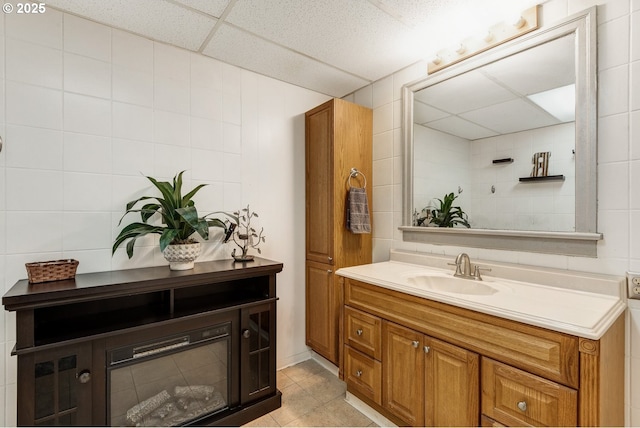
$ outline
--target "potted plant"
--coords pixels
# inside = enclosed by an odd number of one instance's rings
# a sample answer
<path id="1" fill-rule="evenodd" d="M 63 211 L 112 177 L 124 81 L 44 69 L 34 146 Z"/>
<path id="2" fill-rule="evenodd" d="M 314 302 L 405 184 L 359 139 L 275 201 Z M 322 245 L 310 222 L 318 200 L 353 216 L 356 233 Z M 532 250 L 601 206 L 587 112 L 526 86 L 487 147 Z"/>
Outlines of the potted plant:
<path id="1" fill-rule="evenodd" d="M 467 214 L 458 206 L 453 206 L 453 202 L 458 197 L 453 193 L 445 194 L 444 199 L 435 198 L 439 203 L 439 207 L 433 208 L 431 212 L 432 217 L 430 222 L 439 227 L 453 227 L 456 225 L 462 225 L 468 228 L 470 228 Z"/>
<path id="2" fill-rule="evenodd" d="M 234 225 L 229 225 L 217 218 L 211 218 L 215 213 L 199 216 L 192 197 L 206 184 L 201 184 L 182 196 L 183 171 L 174 176 L 172 183 L 159 181 L 152 177 L 146 177 L 160 192 L 163 197 L 149 196 L 144 196 L 127 203 L 125 213 L 120 220 L 119 225 L 127 214 L 135 212 L 140 213 L 141 221 L 129 224 L 121 230 L 112 247 L 112 255 L 117 248 L 127 240 L 126 249 L 128 257 L 132 258 L 136 239 L 149 234 L 160 234 L 160 249 L 170 264 L 170 270 L 184 270 L 193 268 L 195 259 L 200 255 L 200 243 L 191 236 L 196 233 L 206 240 L 209 236 L 209 227 L 219 227 L 225 230 L 225 243 L 233 230 Z M 157 213 L 162 221 L 160 225 L 149 223 Z M 150 201 L 139 208 L 135 208 L 138 203 L 144 201 Z"/>

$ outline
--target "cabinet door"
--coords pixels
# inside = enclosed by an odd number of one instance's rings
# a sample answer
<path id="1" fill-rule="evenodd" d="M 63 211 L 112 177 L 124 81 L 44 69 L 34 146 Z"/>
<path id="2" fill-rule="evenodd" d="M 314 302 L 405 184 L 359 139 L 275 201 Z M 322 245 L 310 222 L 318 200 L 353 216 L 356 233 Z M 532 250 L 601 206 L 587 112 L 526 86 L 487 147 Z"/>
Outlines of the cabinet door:
<path id="1" fill-rule="evenodd" d="M 385 321 L 383 325 L 383 407 L 411 426 L 424 426 L 424 355 L 422 347 L 423 335 L 410 329 Z"/>
<path id="2" fill-rule="evenodd" d="M 18 400 L 18 426 L 87 426 L 92 424 L 91 398 L 92 386 L 90 369 L 92 358 L 92 348 L 90 342 L 80 344 L 47 351 L 42 351 L 18 357 L 18 381 L 21 387 L 20 396 Z"/>
<path id="3" fill-rule="evenodd" d="M 433 338 L 426 337 L 424 350 L 426 358 L 425 399 L 425 426 L 478 426 L 479 420 L 479 355 L 472 352 Z"/>
<path id="4" fill-rule="evenodd" d="M 333 177 L 333 135 L 334 125 L 333 121 L 334 111 L 332 103 L 327 103 L 307 113 L 306 118 L 306 259 L 317 262 L 333 264 L 334 254 L 334 220 L 333 216 L 334 204 Z"/>
<path id="5" fill-rule="evenodd" d="M 275 393 L 276 389 L 275 354 L 276 346 L 275 325 L 275 303 L 267 303 L 254 307 L 243 309 L 241 315 L 241 374 L 241 403 L 245 404 L 261 397 Z"/>
<path id="6" fill-rule="evenodd" d="M 336 364 L 338 363 L 338 342 L 339 338 L 338 331 L 340 308 L 339 293 L 336 292 L 337 282 L 331 265 L 311 262 L 307 261 L 306 276 L 306 344 L 319 354 Z"/>

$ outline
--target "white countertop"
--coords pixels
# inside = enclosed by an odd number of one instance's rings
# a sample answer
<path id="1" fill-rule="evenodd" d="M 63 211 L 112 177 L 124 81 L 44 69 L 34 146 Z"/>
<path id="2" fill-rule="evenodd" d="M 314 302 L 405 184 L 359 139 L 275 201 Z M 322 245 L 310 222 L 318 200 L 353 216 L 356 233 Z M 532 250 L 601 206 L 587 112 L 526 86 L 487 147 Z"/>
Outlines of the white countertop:
<path id="1" fill-rule="evenodd" d="M 406 258 L 397 252 L 391 261 L 338 269 L 336 273 L 341 276 L 361 281 L 408 294 L 556 331 L 590 339 L 600 339 L 626 307 L 626 302 L 624 278 L 613 277 L 579 272 L 563 271 L 525 266 L 478 262 L 481 266 L 491 267 L 491 274 L 483 274 L 484 282 L 471 279 L 460 279 L 469 282 L 471 287 L 475 285 L 492 287 L 496 291 L 491 294 L 463 294 L 446 291 L 446 286 L 434 291 L 414 279 L 422 276 L 453 277 L 454 267 L 442 268 L 448 262 L 452 262 L 454 258 L 435 256 L 409 254 Z M 527 282 L 515 278 L 526 278 Z"/>

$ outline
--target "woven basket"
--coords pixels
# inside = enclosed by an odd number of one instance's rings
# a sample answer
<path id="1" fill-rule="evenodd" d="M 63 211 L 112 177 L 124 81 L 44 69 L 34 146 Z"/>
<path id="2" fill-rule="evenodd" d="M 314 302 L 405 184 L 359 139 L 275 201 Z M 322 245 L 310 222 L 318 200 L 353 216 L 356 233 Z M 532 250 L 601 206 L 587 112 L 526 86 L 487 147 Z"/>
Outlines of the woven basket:
<path id="1" fill-rule="evenodd" d="M 65 260 L 61 260 L 41 262 L 27 263 L 25 264 L 27 271 L 29 283 L 38 283 L 70 279 L 75 277 L 77 267 L 79 263 L 77 260 L 71 259 L 67 259 Z"/>

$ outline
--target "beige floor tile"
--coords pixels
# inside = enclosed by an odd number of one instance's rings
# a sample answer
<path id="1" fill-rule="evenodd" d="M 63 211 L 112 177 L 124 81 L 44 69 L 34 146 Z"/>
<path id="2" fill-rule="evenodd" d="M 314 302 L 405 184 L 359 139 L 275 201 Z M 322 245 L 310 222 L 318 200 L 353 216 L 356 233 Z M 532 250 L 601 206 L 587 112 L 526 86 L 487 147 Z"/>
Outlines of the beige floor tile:
<path id="1" fill-rule="evenodd" d="M 247 427 L 278 427 L 280 426 L 271 415 L 272 414 L 267 414 L 263 416 L 248 423 L 242 426 Z"/>
<path id="2" fill-rule="evenodd" d="M 297 382 L 309 376 L 326 370 L 322 366 L 315 361 L 311 359 L 309 359 L 293 366 L 288 367 L 282 370 L 282 372 L 295 382 Z"/>
<path id="3" fill-rule="evenodd" d="M 373 422 L 367 417 L 361 413 L 344 400 L 344 395 L 341 395 L 324 405 L 324 409 L 328 411 L 336 422 L 337 426 L 350 427 L 363 427 L 370 426 Z"/>
<path id="4" fill-rule="evenodd" d="M 327 371 L 325 371 L 307 377 L 297 382 L 303 389 L 311 394 L 314 398 L 322 403 L 326 403 L 340 396 L 344 397 L 346 389 L 346 384 Z"/>
<path id="5" fill-rule="evenodd" d="M 277 388 L 281 390 L 282 389 L 294 383 L 294 381 L 281 370 L 276 373 L 277 379 L 276 378 L 277 384 Z"/>
<path id="6" fill-rule="evenodd" d="M 321 404 L 318 400 L 314 399 L 309 393 L 296 384 L 291 385 L 282 389 L 282 406 L 270 413 L 273 418 L 279 425 L 283 426 L 305 415 L 318 408 Z"/>

